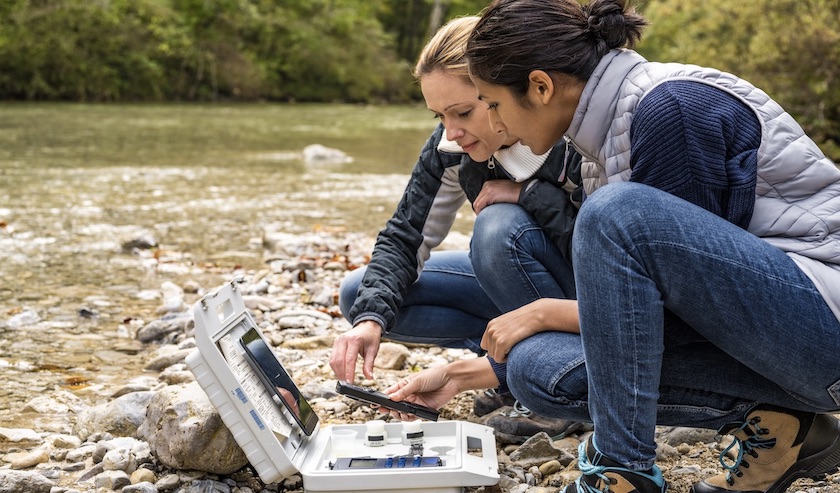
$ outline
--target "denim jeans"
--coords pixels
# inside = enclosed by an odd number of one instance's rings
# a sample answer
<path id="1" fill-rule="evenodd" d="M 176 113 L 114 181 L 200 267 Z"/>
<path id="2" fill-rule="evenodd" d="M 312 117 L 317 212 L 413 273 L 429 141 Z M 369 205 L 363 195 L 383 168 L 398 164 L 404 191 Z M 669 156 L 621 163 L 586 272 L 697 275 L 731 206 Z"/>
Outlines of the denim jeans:
<path id="1" fill-rule="evenodd" d="M 570 266 L 530 214 L 516 204 L 495 204 L 486 208 L 477 216 L 471 241 L 471 251 L 441 251 L 432 253 L 418 279 L 409 289 L 397 314 L 395 324 L 388 337 L 399 342 L 424 343 L 456 348 L 467 348 L 481 355 L 480 341 L 489 320 L 544 296 L 561 297 L 574 292 L 574 282 Z M 366 268 L 360 268 L 349 273 L 341 283 L 338 305 L 346 316 L 355 298 Z"/>
<path id="2" fill-rule="evenodd" d="M 840 363 L 840 324 L 808 277 L 781 250 L 705 210 L 657 189 L 634 183 L 606 185 L 586 200 L 579 214 L 574 232 L 573 255 L 582 334 L 543 333 L 519 343 L 509 355 L 508 382 L 512 391 L 529 408 L 541 414 L 578 419 L 591 418 L 600 450 L 606 455 L 633 469 L 648 469 L 655 460 L 655 424 L 717 427 L 740 416 L 748 407 L 759 402 L 817 413 L 840 410 Z"/>

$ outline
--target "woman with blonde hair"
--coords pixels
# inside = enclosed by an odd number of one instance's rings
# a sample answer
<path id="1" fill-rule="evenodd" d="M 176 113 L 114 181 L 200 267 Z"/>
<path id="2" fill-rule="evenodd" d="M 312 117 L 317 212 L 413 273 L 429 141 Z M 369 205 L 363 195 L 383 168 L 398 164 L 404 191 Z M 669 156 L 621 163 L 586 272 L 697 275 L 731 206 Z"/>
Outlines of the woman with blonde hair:
<path id="1" fill-rule="evenodd" d="M 511 333 L 525 329 L 497 318 L 541 298 L 574 299 L 575 293 L 568 251 L 576 210 L 570 195 L 577 187 L 578 158 L 561 143 L 537 155 L 503 132 L 494 131 L 489 125 L 486 105 L 477 99 L 463 52 L 477 17 L 455 18 L 440 29 L 424 48 L 414 70 L 427 106 L 440 123 L 422 149 L 403 196 L 378 238 L 368 266 L 350 273 L 340 286 L 340 309 L 354 327 L 336 338 L 329 363 L 339 379 L 354 381 L 358 355 L 363 358 L 362 373 L 370 379 L 382 338 L 409 343 L 424 343 L 471 350 L 482 355 L 481 340 L 490 322 L 498 330 L 509 326 Z M 492 418 L 499 433 L 525 438 L 541 430 L 558 436 L 580 426 L 577 422 L 544 419 L 521 410 Z M 476 215 L 470 251 L 431 251 L 445 239 L 464 201 L 469 199 Z M 485 414 L 501 404 L 513 404 L 513 399 L 481 394 L 476 401 L 476 414 Z"/>

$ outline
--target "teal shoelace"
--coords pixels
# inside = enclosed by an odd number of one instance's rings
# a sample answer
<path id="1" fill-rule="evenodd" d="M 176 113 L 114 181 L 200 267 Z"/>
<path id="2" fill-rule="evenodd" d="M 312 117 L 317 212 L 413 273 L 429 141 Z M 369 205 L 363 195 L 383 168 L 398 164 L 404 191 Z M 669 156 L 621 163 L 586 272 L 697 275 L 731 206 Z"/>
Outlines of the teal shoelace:
<path id="1" fill-rule="evenodd" d="M 734 440 L 719 454 L 719 462 L 727 471 L 726 481 L 731 486 L 734 482 L 733 475 L 739 477 L 743 475 L 741 471 L 741 466 L 744 461 L 745 453 L 755 458 L 758 456 L 757 449 L 769 449 L 776 445 L 776 438 L 763 438 L 759 435 L 766 435 L 770 431 L 759 426 L 760 416 L 744 422 L 738 429 L 750 435 L 746 440 L 742 440 L 734 435 Z M 738 447 L 738 452 L 736 457 L 732 463 L 728 464 L 725 459 L 728 453 L 736 444 Z M 747 429 L 752 427 L 751 432 Z"/>
<path id="2" fill-rule="evenodd" d="M 586 452 L 587 442 L 582 442 L 578 448 L 578 467 L 582 474 L 575 482 L 576 489 L 577 493 L 606 493 L 610 491 L 610 487 L 614 481 L 607 477 L 606 473 L 610 471 L 621 473 L 631 473 L 647 479 L 653 482 L 659 487 L 660 491 L 664 491 L 664 478 L 659 468 L 654 465 L 649 474 L 624 468 L 603 466 L 597 464 L 602 454 L 596 449 L 596 453 L 591 462 Z M 594 476 L 600 478 L 605 489 L 601 490 L 585 482 L 581 481 L 584 476 Z M 567 493 L 565 488 L 562 493 Z"/>

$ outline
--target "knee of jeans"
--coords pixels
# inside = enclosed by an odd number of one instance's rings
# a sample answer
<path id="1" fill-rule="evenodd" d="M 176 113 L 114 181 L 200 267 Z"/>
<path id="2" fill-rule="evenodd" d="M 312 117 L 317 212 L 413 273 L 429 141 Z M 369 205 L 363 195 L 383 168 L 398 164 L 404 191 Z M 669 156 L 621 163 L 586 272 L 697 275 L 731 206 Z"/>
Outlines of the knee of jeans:
<path id="1" fill-rule="evenodd" d="M 614 234 L 619 230 L 626 219 L 634 216 L 639 209 L 639 204 L 643 204 L 650 198 L 645 196 L 653 188 L 646 185 L 630 182 L 622 182 L 607 185 L 600 188 L 586 199 L 577 216 L 574 228 L 572 253 L 574 261 L 578 255 L 587 255 L 592 236 L 605 233 Z"/>
<path id="2" fill-rule="evenodd" d="M 585 400 L 588 389 L 583 354 L 577 335 L 565 333 L 544 333 L 542 337 L 538 334 L 518 343 L 508 355 L 507 366 L 507 383 L 512 393 L 528 407 L 534 410 L 547 406 Z M 553 347 L 559 349 L 554 352 Z"/>
<path id="3" fill-rule="evenodd" d="M 637 209 L 639 204 L 645 199 L 645 194 L 652 188 L 646 185 L 632 182 L 621 182 L 607 185 L 600 188 L 586 199 L 577 216 L 576 223 L 591 223 L 595 220 L 599 223 L 612 217 L 619 211 Z"/>
<path id="4" fill-rule="evenodd" d="M 367 267 L 362 267 L 348 273 L 341 282 L 339 289 L 339 307 L 343 316 L 349 320 L 348 314 L 357 296 L 359 287 L 365 271 Z"/>
<path id="5" fill-rule="evenodd" d="M 473 229 L 473 234 L 471 242 L 471 249 L 476 252 L 480 252 L 479 257 L 486 259 L 492 258 L 510 247 L 523 230 L 531 228 L 536 223 L 532 216 L 519 205 L 504 203 L 502 204 L 494 204 L 484 209 L 476 218 Z"/>

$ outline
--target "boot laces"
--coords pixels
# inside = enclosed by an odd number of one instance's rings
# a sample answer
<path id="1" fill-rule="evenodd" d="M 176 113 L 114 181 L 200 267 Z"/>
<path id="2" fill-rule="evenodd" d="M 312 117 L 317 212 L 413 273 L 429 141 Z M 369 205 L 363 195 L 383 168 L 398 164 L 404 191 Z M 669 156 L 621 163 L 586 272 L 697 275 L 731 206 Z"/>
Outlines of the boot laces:
<path id="1" fill-rule="evenodd" d="M 510 411 L 504 413 L 500 413 L 510 417 L 514 418 L 521 417 L 527 417 L 531 415 L 532 411 L 522 404 L 516 399 Z"/>
<path id="2" fill-rule="evenodd" d="M 594 493 L 609 492 L 612 481 L 604 474 L 607 468 L 606 466 L 597 465 L 592 463 L 589 459 L 586 452 L 586 442 L 582 442 L 578 448 L 578 467 L 582 474 L 581 478 L 578 478 L 575 483 L 578 492 Z M 584 476 L 591 476 L 596 475 L 605 485 L 604 490 L 600 490 L 589 484 L 580 480 Z M 596 451 L 596 463 L 597 457 L 600 453 Z"/>
<path id="3" fill-rule="evenodd" d="M 576 493 L 607 493 L 611 491 L 611 486 L 617 483 L 618 481 L 605 475 L 608 471 L 618 472 L 631 473 L 647 479 L 651 481 L 656 485 L 660 492 L 664 492 L 664 479 L 661 472 L 655 464 L 649 474 L 618 467 L 613 467 L 597 464 L 603 455 L 596 447 L 594 456 L 591 461 L 587 454 L 587 442 L 585 441 L 578 446 L 578 468 L 582 474 L 575 482 Z M 595 486 L 583 481 L 584 476 L 595 476 L 600 479 L 604 489 L 599 489 Z M 567 493 L 568 488 L 565 488 L 562 493 Z M 599 483 L 595 480 L 595 484 Z"/>
<path id="4" fill-rule="evenodd" d="M 758 456 L 757 449 L 769 449 L 776 445 L 776 438 L 762 438 L 761 435 L 768 435 L 769 429 L 759 426 L 760 417 L 756 417 L 745 421 L 736 429 L 744 431 L 744 435 L 749 435 L 747 439 L 743 440 L 734 434 L 734 440 L 719 454 L 719 461 L 726 471 L 726 482 L 731 485 L 735 482 L 733 476 L 742 477 L 741 466 L 749 467 L 749 463 L 744 460 L 745 453 L 754 457 Z M 738 453 L 732 464 L 728 464 L 725 459 L 729 451 L 738 444 Z M 748 429 L 752 426 L 752 430 Z"/>

